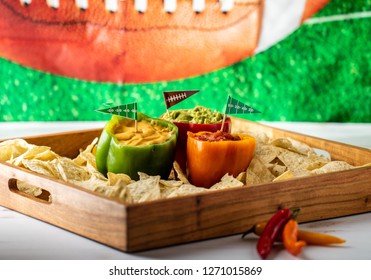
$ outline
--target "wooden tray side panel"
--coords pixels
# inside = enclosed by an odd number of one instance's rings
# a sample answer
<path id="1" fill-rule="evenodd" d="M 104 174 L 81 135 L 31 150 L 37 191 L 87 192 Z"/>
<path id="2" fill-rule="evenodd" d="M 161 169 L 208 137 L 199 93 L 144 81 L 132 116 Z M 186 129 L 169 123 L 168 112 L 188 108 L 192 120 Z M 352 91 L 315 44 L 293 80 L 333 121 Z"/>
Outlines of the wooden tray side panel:
<path id="1" fill-rule="evenodd" d="M 126 210 L 124 205 L 97 195 L 74 186 L 70 185 L 14 167 L 4 163 L 0 163 L 0 205 L 65 229 L 78 234 L 122 250 L 127 250 L 127 244 Z M 11 185 L 16 179 L 42 188 L 51 194 L 51 202 L 49 203 L 11 189 Z"/>
<path id="2" fill-rule="evenodd" d="M 371 150 L 369 149 L 363 148 L 328 140 L 293 132 L 275 128 L 261 124 L 236 118 L 232 118 L 232 126 L 233 130 L 238 131 L 253 131 L 262 132 L 266 133 L 269 137 L 277 138 L 284 137 L 289 137 L 298 141 L 305 143 L 314 148 L 318 148 L 326 151 L 330 153 L 332 160 L 338 160 L 345 161 L 352 165 L 358 166 L 366 164 L 371 162 Z"/>
<path id="3" fill-rule="evenodd" d="M 166 199 L 152 203 L 148 203 L 133 205 L 129 205 L 127 210 L 128 216 L 127 222 L 129 227 L 128 238 L 128 251 L 132 252 L 137 251 L 163 247 L 175 244 L 181 244 L 201 239 L 198 237 L 199 219 L 198 215 L 199 203 L 199 197 L 181 197 L 183 198 L 173 200 L 171 199 Z"/>
<path id="4" fill-rule="evenodd" d="M 188 197 L 139 205 L 128 206 L 128 221 L 130 225 L 129 244 L 128 251 L 137 251 L 194 241 L 241 233 L 247 230 L 257 223 L 268 220 L 278 209 L 285 207 L 301 207 L 299 222 L 304 222 L 337 217 L 371 211 L 371 168 L 363 168 L 357 170 L 353 170 L 304 178 L 295 179 L 283 182 L 224 190 Z"/>

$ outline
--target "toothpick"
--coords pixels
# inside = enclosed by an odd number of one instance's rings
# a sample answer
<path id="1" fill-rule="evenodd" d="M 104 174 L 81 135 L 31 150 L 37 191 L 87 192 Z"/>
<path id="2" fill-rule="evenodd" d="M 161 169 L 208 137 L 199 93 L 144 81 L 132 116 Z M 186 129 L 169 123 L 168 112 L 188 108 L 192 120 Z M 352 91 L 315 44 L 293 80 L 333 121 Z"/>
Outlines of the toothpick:
<path id="1" fill-rule="evenodd" d="M 221 131 L 224 131 L 224 126 L 226 118 L 226 114 L 224 112 L 223 117 L 221 129 Z"/>

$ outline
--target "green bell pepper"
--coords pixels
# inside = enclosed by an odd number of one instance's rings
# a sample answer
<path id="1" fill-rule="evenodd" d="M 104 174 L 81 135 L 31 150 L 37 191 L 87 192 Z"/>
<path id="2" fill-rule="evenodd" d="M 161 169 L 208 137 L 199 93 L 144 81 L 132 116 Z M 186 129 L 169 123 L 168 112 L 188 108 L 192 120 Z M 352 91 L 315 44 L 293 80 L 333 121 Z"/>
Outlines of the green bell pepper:
<path id="1" fill-rule="evenodd" d="M 110 121 L 105 125 L 98 142 L 96 152 L 96 165 L 99 172 L 106 176 L 107 172 L 118 173 L 123 173 L 128 175 L 135 180 L 139 180 L 138 172 L 143 172 L 149 175 L 160 175 L 164 180 L 168 178 L 172 168 L 174 159 L 178 132 L 177 126 L 167 121 L 159 119 L 155 119 L 138 112 L 138 122 L 144 120 L 151 121 L 160 126 L 166 127 L 173 133 L 169 139 L 162 143 L 158 144 L 151 144 L 143 146 L 131 146 L 120 143 L 114 134 L 115 128 L 121 125 L 119 121 L 125 119 L 119 116 L 113 115 Z"/>

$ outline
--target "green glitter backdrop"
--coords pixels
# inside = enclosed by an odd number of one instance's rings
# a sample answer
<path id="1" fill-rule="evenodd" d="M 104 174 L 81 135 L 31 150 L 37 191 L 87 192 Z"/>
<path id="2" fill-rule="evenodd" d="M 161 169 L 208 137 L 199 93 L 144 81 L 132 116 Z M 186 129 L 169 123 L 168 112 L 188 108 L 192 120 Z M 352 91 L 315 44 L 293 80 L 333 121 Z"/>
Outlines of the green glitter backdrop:
<path id="1" fill-rule="evenodd" d="M 251 120 L 283 121 L 340 122 L 371 122 L 370 35 L 370 16 L 365 17 L 313 24 L 305 24 L 287 38 L 265 51 L 232 66 L 200 76 L 176 81 L 145 84 L 120 84 L 88 82 L 56 76 L 26 68 L 0 58 L 0 121 L 63 121 L 104 120 L 111 117 L 94 111 L 107 101 L 117 104 L 138 102 L 138 110 L 155 117 L 159 116 L 166 110 L 162 95 L 163 91 L 190 89 L 200 89 L 199 93 L 172 108 L 188 108 L 202 104 L 222 112 L 228 93 L 263 113 L 246 116 Z M 320 17 L 371 11 L 371 0 L 353 1 L 334 0 L 314 17 Z"/>

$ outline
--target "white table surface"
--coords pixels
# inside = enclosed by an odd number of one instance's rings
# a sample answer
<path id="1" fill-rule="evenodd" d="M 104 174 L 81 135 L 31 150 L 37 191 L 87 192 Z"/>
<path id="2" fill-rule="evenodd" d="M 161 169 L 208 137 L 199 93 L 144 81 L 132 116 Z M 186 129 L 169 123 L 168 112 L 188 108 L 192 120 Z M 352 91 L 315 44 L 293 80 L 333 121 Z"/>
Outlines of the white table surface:
<path id="1" fill-rule="evenodd" d="M 250 235 L 244 239 L 238 235 L 174 246 L 135 253 L 125 253 L 38 220 L 0 206 L 0 259 L 18 260 L 23 259 L 56 260 L 83 259 L 87 260 L 98 259 L 114 260 L 119 259 L 162 259 L 224 260 L 253 260 L 259 259 L 255 249 L 257 237 Z M 347 240 L 344 245 L 331 247 L 307 246 L 297 259 L 336 260 L 344 259 L 363 260 L 371 260 L 371 213 L 356 215 L 302 224 L 300 228 L 337 235 Z M 362 147 L 371 148 L 371 123 L 365 124 L 308 123 L 266 123 L 270 125 L 319 137 Z M 104 122 L 59 122 L 55 123 L 0 123 L 0 139 L 60 132 L 102 127 Z M 269 258 L 287 260 L 295 258 L 281 248 L 275 248 Z"/>

